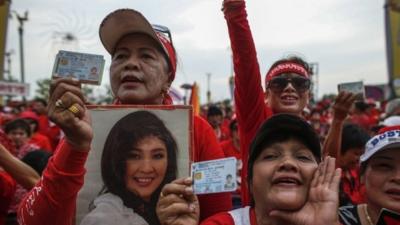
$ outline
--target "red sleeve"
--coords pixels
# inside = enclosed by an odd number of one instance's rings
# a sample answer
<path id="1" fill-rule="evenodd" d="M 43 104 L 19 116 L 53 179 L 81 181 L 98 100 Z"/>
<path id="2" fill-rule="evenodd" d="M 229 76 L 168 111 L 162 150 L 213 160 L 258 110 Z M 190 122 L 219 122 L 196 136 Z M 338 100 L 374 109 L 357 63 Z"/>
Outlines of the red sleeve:
<path id="1" fill-rule="evenodd" d="M 242 199 L 243 205 L 249 204 L 249 198 L 247 188 L 247 161 L 249 153 L 249 146 L 259 127 L 265 119 L 272 115 L 272 111 L 265 106 L 263 89 L 261 83 L 261 76 L 256 51 L 245 8 L 245 1 L 241 2 L 229 2 L 224 5 L 225 18 L 227 22 L 233 56 L 235 76 L 235 104 L 238 123 L 243 164 L 242 175 Z"/>
<path id="2" fill-rule="evenodd" d="M 195 116 L 194 119 L 194 162 L 211 160 L 225 157 L 224 153 L 220 147 L 214 132 L 210 125 L 203 119 L 201 117 Z M 217 213 L 231 210 L 232 206 L 231 193 L 219 193 L 213 194 L 199 195 L 200 209 L 201 214 L 200 217 L 200 221 L 204 220 L 204 219 Z"/>
<path id="3" fill-rule="evenodd" d="M 208 218 L 199 224 L 202 225 L 234 225 L 234 223 L 233 219 L 230 215 L 230 214 L 226 212 L 224 213 L 220 213 Z"/>
<path id="4" fill-rule="evenodd" d="M 42 225 L 44 220 L 48 224 L 69 225 L 73 224 L 75 211 L 77 194 L 83 184 L 85 170 L 84 165 L 88 155 L 88 151 L 80 151 L 73 149 L 68 143 L 63 140 L 57 148 L 55 154 L 50 160 L 39 183 L 28 193 L 21 203 L 18 213 L 18 218 L 20 225 Z"/>
<path id="5" fill-rule="evenodd" d="M 4 171 L 0 171 L 0 224 L 5 224 L 5 219 L 7 215 L 8 210 L 13 198 L 16 188 L 16 183 L 14 179 L 7 173 Z"/>

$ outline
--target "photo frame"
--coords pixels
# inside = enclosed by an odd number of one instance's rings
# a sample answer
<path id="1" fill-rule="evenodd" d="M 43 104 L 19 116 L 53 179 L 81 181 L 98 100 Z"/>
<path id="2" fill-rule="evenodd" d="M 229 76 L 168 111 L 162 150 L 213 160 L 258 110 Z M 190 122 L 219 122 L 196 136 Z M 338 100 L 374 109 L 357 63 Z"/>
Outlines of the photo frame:
<path id="1" fill-rule="evenodd" d="M 178 151 L 177 158 L 177 178 L 190 176 L 190 166 L 192 161 L 193 131 L 193 118 L 192 107 L 188 106 L 134 106 L 124 105 L 122 106 L 88 106 L 91 116 L 94 135 L 92 143 L 92 147 L 85 165 L 86 172 L 83 186 L 78 195 L 77 203 L 76 224 L 80 224 L 80 222 L 86 214 L 90 211 L 90 207 L 94 200 L 99 194 L 103 186 L 103 182 L 101 174 L 101 159 L 106 140 L 111 130 L 119 121 L 125 117 L 136 114 L 141 111 L 149 112 L 159 118 L 175 139 Z"/>

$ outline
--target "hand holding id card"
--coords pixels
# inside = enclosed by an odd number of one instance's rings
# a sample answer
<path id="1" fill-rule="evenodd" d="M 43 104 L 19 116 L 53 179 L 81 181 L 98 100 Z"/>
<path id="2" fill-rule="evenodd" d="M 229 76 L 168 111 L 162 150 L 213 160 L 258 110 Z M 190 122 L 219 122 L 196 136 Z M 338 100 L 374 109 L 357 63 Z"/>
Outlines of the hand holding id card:
<path id="1" fill-rule="evenodd" d="M 53 68 L 53 78 L 60 77 L 70 77 L 75 78 L 79 80 L 83 83 L 89 84 L 100 85 L 101 83 L 104 67 L 105 61 L 103 56 L 101 55 L 82 53 L 66 51 L 60 50 L 56 56 L 55 62 Z"/>
<path id="2" fill-rule="evenodd" d="M 364 101 L 365 97 L 365 89 L 362 81 L 360 82 L 356 82 L 342 83 L 338 85 L 338 90 L 339 92 L 344 91 L 350 92 L 356 95 L 356 100 L 359 101 Z"/>
<path id="3" fill-rule="evenodd" d="M 236 158 L 232 157 L 220 159 L 193 163 L 192 166 L 193 188 L 195 194 L 204 194 L 224 192 L 229 192 L 236 191 L 237 187 L 236 169 Z"/>

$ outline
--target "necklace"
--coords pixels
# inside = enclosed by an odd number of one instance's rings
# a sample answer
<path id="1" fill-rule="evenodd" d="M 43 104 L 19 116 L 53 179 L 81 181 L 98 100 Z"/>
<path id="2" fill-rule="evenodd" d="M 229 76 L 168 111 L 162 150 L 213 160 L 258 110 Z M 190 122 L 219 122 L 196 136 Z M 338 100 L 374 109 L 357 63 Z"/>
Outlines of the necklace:
<path id="1" fill-rule="evenodd" d="M 364 213 L 369 224 L 370 225 L 374 225 L 368 212 L 367 208 L 367 204 L 364 204 L 364 208 L 363 206 L 364 210 Z"/>

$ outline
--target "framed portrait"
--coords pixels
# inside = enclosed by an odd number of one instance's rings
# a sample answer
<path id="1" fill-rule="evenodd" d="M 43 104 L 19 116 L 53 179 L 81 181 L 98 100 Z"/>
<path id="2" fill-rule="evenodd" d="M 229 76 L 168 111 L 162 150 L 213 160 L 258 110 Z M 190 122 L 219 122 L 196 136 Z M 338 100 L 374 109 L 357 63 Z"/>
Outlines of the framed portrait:
<path id="1" fill-rule="evenodd" d="M 130 170 L 148 170 L 148 173 L 152 173 L 163 174 L 160 172 L 151 170 L 163 170 L 156 168 L 157 160 L 165 158 L 166 168 L 164 177 L 171 176 L 178 178 L 190 176 L 190 165 L 192 161 L 193 130 L 192 126 L 193 122 L 192 108 L 189 106 L 132 106 L 124 105 L 122 106 L 88 106 L 91 116 L 94 135 L 91 150 L 85 165 L 86 171 L 83 187 L 78 194 L 76 219 L 76 224 L 80 224 L 80 222 L 83 218 L 91 209 L 94 200 L 104 192 L 105 183 L 110 182 L 111 185 L 120 184 L 114 180 L 114 176 L 122 180 L 128 171 L 123 172 L 123 170 L 128 170 L 128 161 Z M 144 187 L 150 183 L 154 182 L 149 178 L 139 178 L 135 177 L 131 182 L 138 183 Z M 140 163 L 146 160 L 156 160 L 146 166 Z M 126 183 L 130 182 L 128 177 L 128 181 L 122 181 Z M 164 145 L 166 150 L 159 150 L 164 148 Z M 111 177 L 111 181 L 107 180 Z"/>

